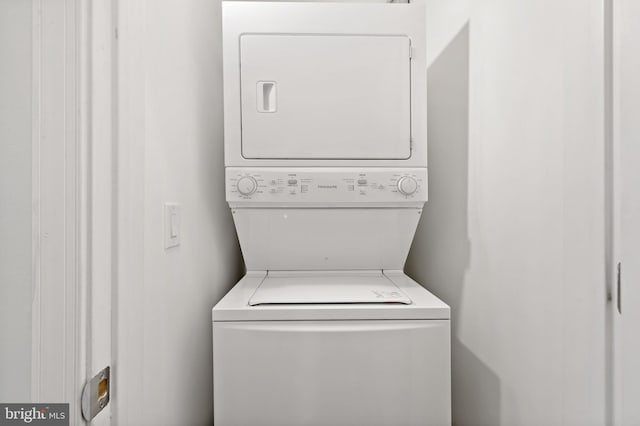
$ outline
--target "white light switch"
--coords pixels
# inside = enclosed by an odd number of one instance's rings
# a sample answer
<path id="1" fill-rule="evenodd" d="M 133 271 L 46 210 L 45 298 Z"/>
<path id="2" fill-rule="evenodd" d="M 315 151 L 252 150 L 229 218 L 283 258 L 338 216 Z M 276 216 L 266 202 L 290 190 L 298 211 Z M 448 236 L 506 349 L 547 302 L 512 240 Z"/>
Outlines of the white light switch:
<path id="1" fill-rule="evenodd" d="M 164 242 L 165 250 L 180 245 L 180 228 L 181 224 L 180 209 L 180 205 L 175 203 L 165 203 L 164 208 Z"/>

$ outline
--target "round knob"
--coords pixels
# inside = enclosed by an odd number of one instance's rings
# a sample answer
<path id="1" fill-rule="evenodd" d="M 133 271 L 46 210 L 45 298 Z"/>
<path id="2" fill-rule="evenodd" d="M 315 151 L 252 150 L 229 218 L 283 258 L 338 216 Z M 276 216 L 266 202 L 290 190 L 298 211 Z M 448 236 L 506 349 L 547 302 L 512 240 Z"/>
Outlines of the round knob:
<path id="1" fill-rule="evenodd" d="M 413 177 L 409 176 L 402 176 L 398 181 L 397 185 L 398 191 L 404 195 L 412 195 L 417 191 L 418 187 L 418 183 Z"/>
<path id="2" fill-rule="evenodd" d="M 256 191 L 257 187 L 257 183 L 254 177 L 248 176 L 243 176 L 238 180 L 237 185 L 237 189 L 240 194 L 247 196 L 252 194 Z"/>

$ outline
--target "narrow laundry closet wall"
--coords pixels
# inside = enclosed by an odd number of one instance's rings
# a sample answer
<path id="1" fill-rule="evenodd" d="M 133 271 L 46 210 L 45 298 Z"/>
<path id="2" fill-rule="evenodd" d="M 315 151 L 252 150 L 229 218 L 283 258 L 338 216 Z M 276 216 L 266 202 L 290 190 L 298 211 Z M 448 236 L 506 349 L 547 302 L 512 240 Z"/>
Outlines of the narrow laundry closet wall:
<path id="1" fill-rule="evenodd" d="M 140 199 L 130 195 L 127 201 L 139 205 L 130 209 L 138 226 L 132 226 L 132 232 L 139 232 L 144 245 L 137 248 L 123 247 L 138 256 L 141 263 L 134 273 L 141 278 L 127 286 L 121 282 L 118 291 L 118 318 L 115 396 L 113 411 L 116 425 L 178 425 L 211 424 L 213 417 L 211 308 L 240 277 L 242 265 L 234 227 L 224 194 L 223 131 L 222 119 L 221 16 L 219 0 L 132 0 L 123 5 L 121 26 L 123 67 L 121 76 L 128 89 L 120 89 L 122 117 L 131 120 L 132 132 L 141 132 L 144 141 L 132 137 L 122 148 L 131 154 L 123 160 L 122 168 L 132 170 L 133 180 L 123 183 L 122 191 L 139 191 Z M 163 207 L 164 203 L 179 203 L 181 213 L 179 246 L 165 250 Z M 121 261 L 124 267 L 130 260 L 124 257 Z M 141 115 L 132 120 L 130 115 L 137 112 Z M 137 236 L 131 240 L 139 244 Z"/>
<path id="2" fill-rule="evenodd" d="M 608 408 L 605 403 L 605 311 L 604 240 L 603 15 L 601 1 L 477 0 L 427 0 L 428 65 L 429 197 L 407 264 L 407 272 L 452 307 L 453 418 L 456 425 L 603 425 Z"/>

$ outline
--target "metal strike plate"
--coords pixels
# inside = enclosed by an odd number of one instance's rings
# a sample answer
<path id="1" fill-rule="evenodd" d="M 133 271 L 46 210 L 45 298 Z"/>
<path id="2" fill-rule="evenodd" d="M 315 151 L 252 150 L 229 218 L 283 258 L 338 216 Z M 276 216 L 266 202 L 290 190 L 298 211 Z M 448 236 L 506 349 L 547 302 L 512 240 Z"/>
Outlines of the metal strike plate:
<path id="1" fill-rule="evenodd" d="M 81 403 L 82 413 L 85 420 L 90 421 L 107 406 L 110 399 L 110 367 L 107 366 L 86 383 L 83 389 Z"/>

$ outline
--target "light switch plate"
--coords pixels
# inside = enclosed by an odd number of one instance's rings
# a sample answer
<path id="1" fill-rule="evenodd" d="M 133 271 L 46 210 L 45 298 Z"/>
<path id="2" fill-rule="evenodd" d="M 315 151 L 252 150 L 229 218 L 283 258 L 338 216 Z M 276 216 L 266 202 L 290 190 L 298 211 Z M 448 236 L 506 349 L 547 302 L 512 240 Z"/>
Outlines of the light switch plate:
<path id="1" fill-rule="evenodd" d="M 176 203 L 164 203 L 164 242 L 165 250 L 180 245 L 181 229 L 181 222 L 180 205 Z"/>

